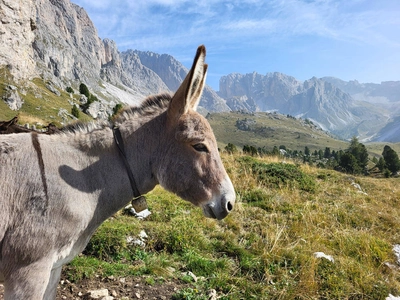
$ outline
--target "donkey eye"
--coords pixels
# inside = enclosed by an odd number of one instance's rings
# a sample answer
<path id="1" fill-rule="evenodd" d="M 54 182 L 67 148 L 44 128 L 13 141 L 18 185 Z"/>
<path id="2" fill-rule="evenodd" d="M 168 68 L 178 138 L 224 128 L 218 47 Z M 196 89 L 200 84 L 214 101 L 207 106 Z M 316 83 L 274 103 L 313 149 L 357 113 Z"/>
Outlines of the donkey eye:
<path id="1" fill-rule="evenodd" d="M 209 151 L 206 145 L 202 143 L 198 143 L 191 146 L 197 151 L 200 152 L 204 152 L 208 153 Z"/>

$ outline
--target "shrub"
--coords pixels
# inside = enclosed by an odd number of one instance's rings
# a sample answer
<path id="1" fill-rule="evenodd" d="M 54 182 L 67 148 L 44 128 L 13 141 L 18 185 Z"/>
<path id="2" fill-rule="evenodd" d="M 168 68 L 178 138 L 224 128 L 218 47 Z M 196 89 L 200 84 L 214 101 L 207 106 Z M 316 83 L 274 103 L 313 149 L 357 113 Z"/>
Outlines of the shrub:
<path id="1" fill-rule="evenodd" d="M 79 87 L 80 94 L 86 95 L 85 96 L 89 99 L 90 97 L 90 93 L 88 87 L 83 83 L 81 83 Z"/>
<path id="2" fill-rule="evenodd" d="M 113 115 L 116 115 L 122 108 L 122 104 L 119 103 L 117 104 L 113 107 Z"/>
<path id="3" fill-rule="evenodd" d="M 227 143 L 229 144 L 225 147 L 225 149 L 229 154 L 233 154 L 237 152 L 237 149 L 235 145 L 231 143 Z"/>
<path id="4" fill-rule="evenodd" d="M 66 92 L 70 93 L 74 93 L 74 89 L 73 91 L 72 87 L 68 86 L 66 89 Z"/>
<path id="5" fill-rule="evenodd" d="M 74 117 L 79 118 L 80 114 L 80 112 L 79 108 L 75 105 L 74 104 L 71 110 L 71 113 Z"/>

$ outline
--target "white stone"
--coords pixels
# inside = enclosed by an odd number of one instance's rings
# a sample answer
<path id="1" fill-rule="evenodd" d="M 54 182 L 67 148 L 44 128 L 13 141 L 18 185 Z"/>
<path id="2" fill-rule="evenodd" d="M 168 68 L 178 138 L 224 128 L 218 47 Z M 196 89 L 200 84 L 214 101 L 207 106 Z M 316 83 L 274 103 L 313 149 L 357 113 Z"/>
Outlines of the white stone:
<path id="1" fill-rule="evenodd" d="M 97 290 L 93 290 L 88 292 L 89 296 L 93 299 L 102 299 L 104 297 L 109 296 L 109 292 L 108 289 L 101 289 Z"/>
<path id="2" fill-rule="evenodd" d="M 330 255 L 326 255 L 325 253 L 321 252 L 316 252 L 312 255 L 314 255 L 314 257 L 319 258 L 323 258 L 328 260 L 332 262 L 334 262 L 334 258 Z"/>

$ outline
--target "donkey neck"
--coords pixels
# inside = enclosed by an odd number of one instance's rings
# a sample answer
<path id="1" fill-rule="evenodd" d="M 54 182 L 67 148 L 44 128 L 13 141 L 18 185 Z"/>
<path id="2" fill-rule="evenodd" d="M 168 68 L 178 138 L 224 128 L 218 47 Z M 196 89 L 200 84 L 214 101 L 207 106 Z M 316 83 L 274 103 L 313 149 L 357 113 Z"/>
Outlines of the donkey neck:
<path id="1" fill-rule="evenodd" d="M 154 116 L 152 118 L 141 120 L 140 123 L 124 122 L 118 125 L 123 140 L 125 145 L 126 158 L 133 173 L 138 189 L 141 194 L 144 194 L 152 190 L 158 182 L 155 172 L 159 163 L 160 152 L 162 148 L 163 141 L 165 137 L 165 125 L 166 113 L 162 113 L 162 114 Z"/>

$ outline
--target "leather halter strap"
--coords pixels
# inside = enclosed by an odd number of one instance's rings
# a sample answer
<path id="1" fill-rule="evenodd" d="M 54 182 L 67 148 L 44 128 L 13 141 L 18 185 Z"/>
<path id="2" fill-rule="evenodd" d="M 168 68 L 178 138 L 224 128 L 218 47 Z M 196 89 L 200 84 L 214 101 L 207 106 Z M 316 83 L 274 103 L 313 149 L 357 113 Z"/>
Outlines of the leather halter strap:
<path id="1" fill-rule="evenodd" d="M 119 150 L 119 152 L 124 163 L 129 179 L 133 192 L 134 197 L 137 198 L 141 196 L 141 195 L 138 189 L 131 169 L 129 163 L 128 163 L 125 151 L 124 144 L 119 128 L 115 126 L 115 127 L 112 128 L 114 139 Z"/>

